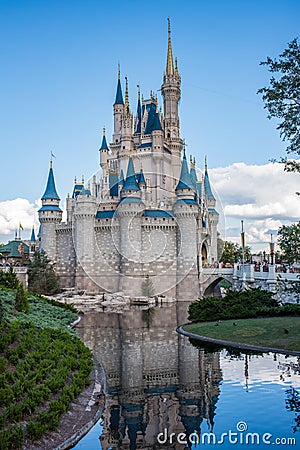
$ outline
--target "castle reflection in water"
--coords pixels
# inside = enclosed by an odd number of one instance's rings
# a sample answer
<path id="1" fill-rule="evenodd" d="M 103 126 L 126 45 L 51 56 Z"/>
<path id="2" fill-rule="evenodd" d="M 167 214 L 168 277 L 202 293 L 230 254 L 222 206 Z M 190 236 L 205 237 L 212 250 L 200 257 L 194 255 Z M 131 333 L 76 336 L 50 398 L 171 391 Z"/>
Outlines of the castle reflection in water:
<path id="1" fill-rule="evenodd" d="M 191 346 L 188 339 L 176 333 L 176 325 L 187 321 L 187 304 L 178 302 L 165 307 L 156 307 L 149 310 L 134 309 L 121 313 L 92 312 L 84 314 L 84 319 L 78 327 L 78 333 L 94 354 L 103 364 L 107 378 L 107 386 L 106 405 L 104 413 L 104 428 L 100 440 L 103 449 L 152 449 L 167 448 L 158 444 L 157 435 L 167 429 L 168 437 L 172 433 L 184 433 L 188 436 L 200 427 L 203 420 L 213 429 L 216 406 L 220 392 L 219 387 L 222 377 L 219 352 L 213 353 L 206 353 L 201 349 Z M 181 449 L 186 446 L 174 441 L 168 448 Z"/>

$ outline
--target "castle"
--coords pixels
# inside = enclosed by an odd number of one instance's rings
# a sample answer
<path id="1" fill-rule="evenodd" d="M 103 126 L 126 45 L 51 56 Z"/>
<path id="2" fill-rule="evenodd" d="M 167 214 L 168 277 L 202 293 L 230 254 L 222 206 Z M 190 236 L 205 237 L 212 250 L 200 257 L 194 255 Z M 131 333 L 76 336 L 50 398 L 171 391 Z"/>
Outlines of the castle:
<path id="1" fill-rule="evenodd" d="M 129 104 L 128 79 L 125 88 L 125 101 L 123 97 L 119 68 L 115 102 L 113 106 L 114 126 L 112 142 L 108 145 L 104 130 L 100 154 L 101 178 L 95 175 L 87 185 L 75 181 L 72 195 L 66 199 L 67 221 L 62 223 L 62 212 L 55 184 L 52 161 L 39 215 L 40 226 L 40 246 L 56 264 L 56 268 L 62 288 L 73 287 L 91 292 L 122 292 L 132 296 L 160 294 L 190 301 L 198 297 L 200 274 L 203 264 L 213 264 L 217 262 L 217 228 L 219 215 L 215 208 L 216 200 L 211 188 L 206 162 L 204 176 L 196 172 L 195 160 L 191 156 L 189 166 L 185 152 L 185 144 L 180 135 L 178 105 L 181 95 L 181 79 L 178 68 L 177 60 L 173 58 L 170 26 L 168 22 L 168 42 L 166 66 L 161 89 L 163 100 L 163 112 L 159 110 L 157 98 L 151 93 L 149 99 L 141 99 L 138 91 L 137 111 L 134 116 Z"/>

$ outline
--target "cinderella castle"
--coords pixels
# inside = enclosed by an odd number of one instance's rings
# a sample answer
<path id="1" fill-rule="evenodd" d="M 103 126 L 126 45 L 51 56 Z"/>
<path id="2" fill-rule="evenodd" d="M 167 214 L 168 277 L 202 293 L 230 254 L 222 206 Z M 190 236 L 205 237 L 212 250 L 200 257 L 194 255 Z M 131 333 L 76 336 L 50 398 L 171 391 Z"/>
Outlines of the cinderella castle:
<path id="1" fill-rule="evenodd" d="M 217 228 L 219 215 L 215 208 L 216 200 L 211 188 L 206 163 L 204 174 L 196 170 L 195 159 L 191 157 L 188 162 L 185 151 L 185 144 L 180 135 L 178 105 L 181 95 L 181 81 L 177 61 L 173 59 L 170 26 L 168 22 L 168 39 L 167 58 L 161 91 L 163 99 L 163 113 L 159 108 L 157 98 L 151 92 L 148 99 L 141 98 L 138 91 L 136 115 L 132 111 L 129 103 L 128 80 L 126 79 L 124 98 L 122 89 L 119 69 L 115 101 L 113 105 L 114 131 L 109 145 L 104 130 L 100 151 L 101 177 L 94 175 L 87 185 L 75 181 L 72 194 L 66 200 L 66 222 L 62 222 L 62 213 L 51 160 L 48 179 L 39 212 L 40 230 L 40 249 L 44 250 L 55 264 L 62 288 L 74 288 L 91 292 L 122 292 L 131 296 L 148 295 L 162 295 L 175 297 L 180 300 L 193 300 L 199 296 L 200 273 L 204 264 L 213 264 L 217 262 Z"/>

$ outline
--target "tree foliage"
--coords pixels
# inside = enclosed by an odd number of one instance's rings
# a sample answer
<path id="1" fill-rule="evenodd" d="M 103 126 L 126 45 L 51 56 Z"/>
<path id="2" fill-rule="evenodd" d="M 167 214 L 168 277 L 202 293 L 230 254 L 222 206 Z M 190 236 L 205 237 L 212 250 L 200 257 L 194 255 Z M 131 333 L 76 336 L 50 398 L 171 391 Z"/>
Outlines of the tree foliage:
<path id="1" fill-rule="evenodd" d="M 15 272 L 14 271 L 12 266 L 9 266 L 9 267 L 8 271 L 0 271 L 0 285 L 6 288 L 12 289 L 16 289 L 19 283 L 18 279 Z"/>
<path id="2" fill-rule="evenodd" d="M 48 257 L 46 253 L 42 250 L 43 251 L 36 251 L 28 268 L 28 289 L 35 293 L 42 294 L 55 294 L 59 292 L 59 285 L 58 278 L 55 272 L 54 265 Z"/>
<path id="3" fill-rule="evenodd" d="M 19 283 L 16 290 L 15 299 L 15 307 L 17 311 L 22 311 L 26 313 L 30 312 L 29 311 L 29 302 L 27 297 L 27 293 L 26 293 L 22 283 L 19 282 Z"/>
<path id="4" fill-rule="evenodd" d="M 268 118 L 274 118 L 281 119 L 277 127 L 283 140 L 289 143 L 286 149 L 287 154 L 300 155 L 300 47 L 296 37 L 288 44 L 288 48 L 280 54 L 278 59 L 267 58 L 267 60 L 259 63 L 268 67 L 269 72 L 273 74 L 271 78 L 269 87 L 264 87 L 258 90 L 258 94 L 262 94 L 262 98 L 269 113 Z M 284 158 L 286 171 L 300 171 L 300 162 L 293 160 L 289 160 Z"/>
<path id="5" fill-rule="evenodd" d="M 283 261 L 291 265 L 295 261 L 300 263 L 300 222 L 290 225 L 284 225 L 278 229 L 278 237 L 277 241 L 281 250 L 282 254 Z"/>
<path id="6" fill-rule="evenodd" d="M 231 242 L 232 241 L 224 241 L 223 253 L 220 259 L 220 262 L 228 263 L 233 264 L 234 262 L 241 261 L 242 259 L 242 252 L 243 254 L 242 248 L 239 244 Z M 245 246 L 244 254 L 245 260 L 250 256 L 251 252 L 251 250 L 249 246 Z"/>

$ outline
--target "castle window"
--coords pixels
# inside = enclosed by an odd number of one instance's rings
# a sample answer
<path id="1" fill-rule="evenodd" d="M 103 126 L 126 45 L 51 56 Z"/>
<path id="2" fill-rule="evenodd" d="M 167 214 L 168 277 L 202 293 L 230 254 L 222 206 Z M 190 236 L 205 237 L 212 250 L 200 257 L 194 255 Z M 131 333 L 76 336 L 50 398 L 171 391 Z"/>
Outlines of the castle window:
<path id="1" fill-rule="evenodd" d="M 125 146 L 123 144 L 123 149 L 125 149 Z"/>

